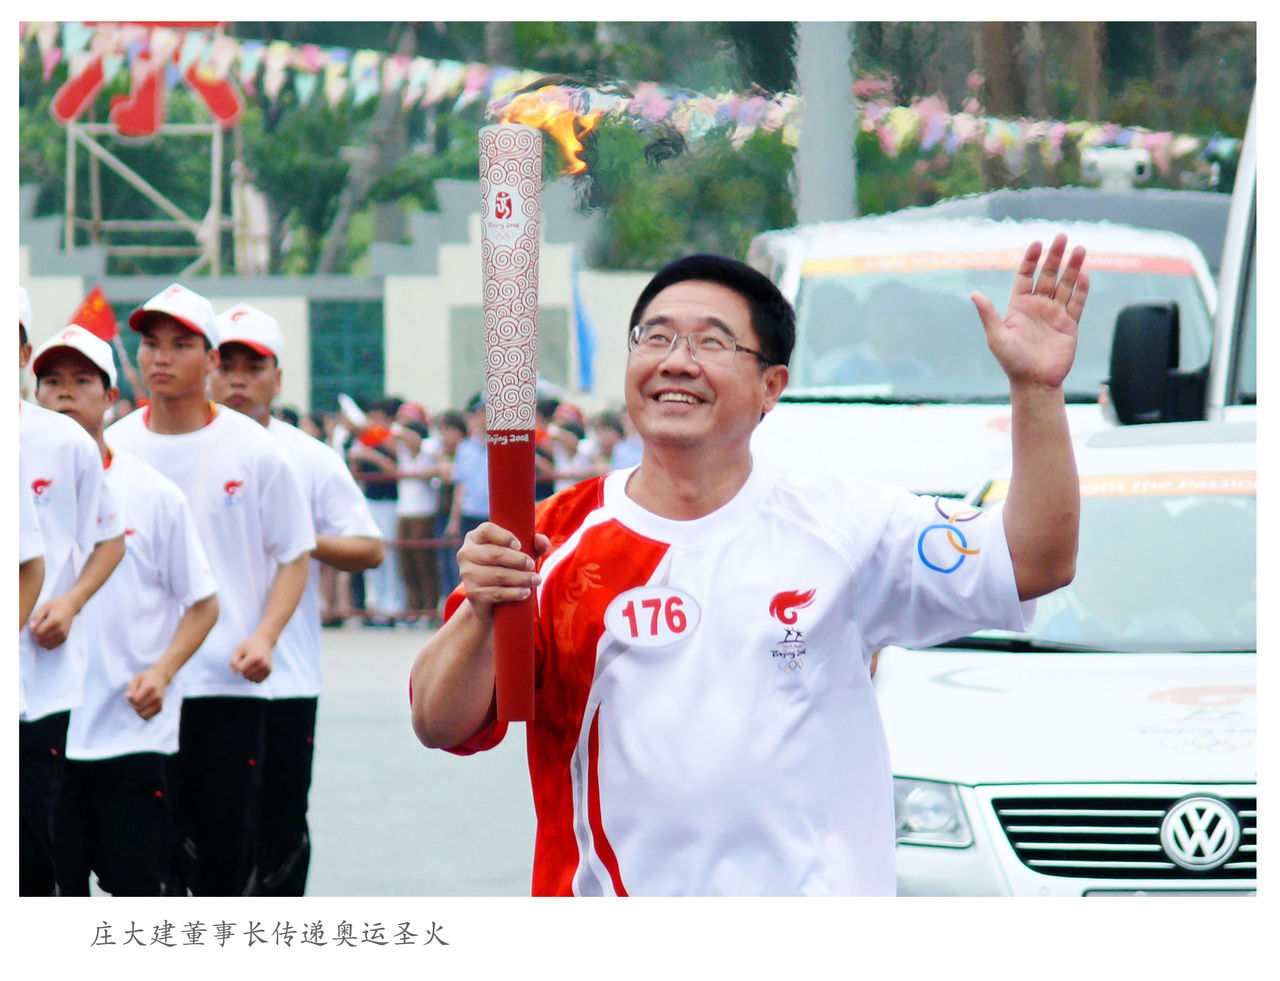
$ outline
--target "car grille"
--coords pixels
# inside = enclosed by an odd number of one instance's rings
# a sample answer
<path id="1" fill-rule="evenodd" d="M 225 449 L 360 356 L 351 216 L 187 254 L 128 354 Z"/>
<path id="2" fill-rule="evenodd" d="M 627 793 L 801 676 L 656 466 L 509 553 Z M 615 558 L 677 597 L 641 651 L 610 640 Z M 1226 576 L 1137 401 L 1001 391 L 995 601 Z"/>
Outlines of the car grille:
<path id="1" fill-rule="evenodd" d="M 1167 812 L 1181 797 L 997 797 L 990 801 L 1003 830 L 1021 863 L 1043 875 L 1113 879 L 1252 879 L 1256 877 L 1256 798 L 1226 797 L 1241 822 L 1240 844 L 1222 866 L 1202 871 L 1185 868 L 1172 861 L 1161 845 L 1161 825 Z"/>

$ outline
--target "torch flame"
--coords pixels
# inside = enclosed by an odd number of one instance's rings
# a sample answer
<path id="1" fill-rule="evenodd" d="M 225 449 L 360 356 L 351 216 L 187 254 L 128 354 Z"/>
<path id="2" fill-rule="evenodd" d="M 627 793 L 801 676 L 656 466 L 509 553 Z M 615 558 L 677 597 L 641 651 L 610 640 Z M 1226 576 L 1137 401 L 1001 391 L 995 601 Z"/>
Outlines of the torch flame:
<path id="1" fill-rule="evenodd" d="M 557 86 L 545 86 L 536 90 L 515 96 L 502 110 L 499 116 L 499 122 L 518 123 L 544 130 L 555 139 L 565 156 L 568 174 L 578 174 L 586 169 L 586 163 L 577 156 L 584 149 L 580 137 L 593 129 L 602 113 L 598 108 L 583 116 L 564 101 L 561 91 Z"/>

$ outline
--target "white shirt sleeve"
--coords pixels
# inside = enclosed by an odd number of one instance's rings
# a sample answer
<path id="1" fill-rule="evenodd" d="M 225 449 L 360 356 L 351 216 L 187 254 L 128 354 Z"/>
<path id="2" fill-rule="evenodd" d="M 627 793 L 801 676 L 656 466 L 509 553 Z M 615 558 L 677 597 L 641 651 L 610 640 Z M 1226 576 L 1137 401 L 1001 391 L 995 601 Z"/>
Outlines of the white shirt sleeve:
<path id="1" fill-rule="evenodd" d="M 19 521 L 18 525 L 19 535 L 19 564 L 44 555 L 45 551 L 44 543 L 22 462 L 20 453 L 18 460 L 19 504 Z"/>
<path id="2" fill-rule="evenodd" d="M 259 503 L 265 550 L 277 564 L 285 564 L 315 549 L 315 541 L 309 506 L 299 484 L 281 453 L 263 461 Z"/>
<path id="3" fill-rule="evenodd" d="M 313 502 L 315 507 L 314 519 L 316 534 L 335 536 L 355 536 L 381 539 L 381 533 L 371 514 L 365 497 L 350 472 L 337 454 L 333 454 L 332 466 L 326 461 L 317 477 Z"/>
<path id="4" fill-rule="evenodd" d="M 185 608 L 216 593 L 217 585 L 209 561 L 200 539 L 194 518 L 184 496 L 176 496 L 167 502 L 166 511 L 160 524 L 162 553 L 157 557 L 161 579 L 168 592 Z"/>
<path id="5" fill-rule="evenodd" d="M 124 535 L 124 525 L 105 480 L 101 456 L 96 443 L 86 434 L 84 440 L 75 439 L 71 451 L 75 456 L 76 494 L 76 545 L 86 557 L 97 544 Z"/>
<path id="6" fill-rule="evenodd" d="M 983 629 L 1025 630 L 1034 612 L 1034 602 L 1019 601 L 1000 508 L 981 512 L 957 501 L 903 494 L 892 509 L 869 561 L 857 579 L 856 607 L 866 642 L 873 649 L 888 644 L 917 647 L 927 646 Z"/>

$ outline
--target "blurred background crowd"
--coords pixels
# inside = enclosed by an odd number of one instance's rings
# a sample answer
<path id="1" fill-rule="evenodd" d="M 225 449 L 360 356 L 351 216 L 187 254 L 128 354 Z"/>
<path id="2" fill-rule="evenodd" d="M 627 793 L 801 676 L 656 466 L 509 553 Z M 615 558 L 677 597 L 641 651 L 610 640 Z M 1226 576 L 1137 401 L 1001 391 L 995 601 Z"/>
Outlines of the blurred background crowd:
<path id="1" fill-rule="evenodd" d="M 367 573 L 348 573 L 322 566 L 323 626 L 337 627 L 350 623 L 382 628 L 438 625 L 446 598 L 459 583 L 455 552 L 466 532 L 488 518 L 487 453 L 485 443 L 485 407 L 479 394 L 462 407 L 432 413 L 412 399 L 391 395 L 363 406 L 345 395 L 333 413 L 303 413 L 287 405 L 276 410 L 277 417 L 327 444 L 344 458 L 364 493 L 387 546 L 387 562 Z M 624 410 L 604 410 L 591 415 L 572 403 L 544 393 L 538 400 L 535 454 L 537 501 L 582 479 L 640 463 L 640 445 Z M 116 408 L 116 418 L 133 410 L 133 403 L 123 398 Z"/>

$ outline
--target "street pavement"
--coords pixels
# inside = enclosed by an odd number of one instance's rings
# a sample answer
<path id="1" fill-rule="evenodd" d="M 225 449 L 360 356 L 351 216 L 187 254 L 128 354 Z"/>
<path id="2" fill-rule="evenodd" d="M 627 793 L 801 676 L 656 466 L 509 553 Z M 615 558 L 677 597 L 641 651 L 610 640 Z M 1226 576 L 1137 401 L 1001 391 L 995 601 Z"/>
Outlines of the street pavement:
<path id="1" fill-rule="evenodd" d="M 354 625 L 322 631 L 324 687 L 319 704 L 309 819 L 313 852 L 306 894 L 321 897 L 477 896 L 529 896 L 535 822 L 525 755 L 524 724 L 514 724 L 496 749 L 464 758 L 423 747 L 413 734 L 409 718 L 408 684 L 410 665 L 429 633 L 426 629 L 375 629 Z"/>

